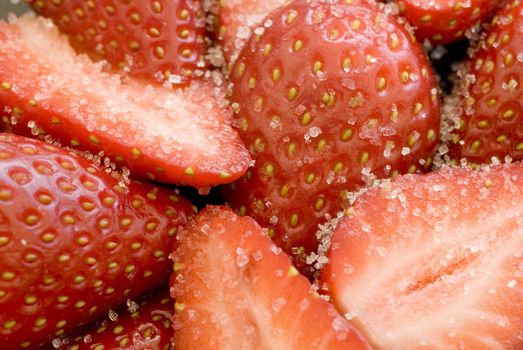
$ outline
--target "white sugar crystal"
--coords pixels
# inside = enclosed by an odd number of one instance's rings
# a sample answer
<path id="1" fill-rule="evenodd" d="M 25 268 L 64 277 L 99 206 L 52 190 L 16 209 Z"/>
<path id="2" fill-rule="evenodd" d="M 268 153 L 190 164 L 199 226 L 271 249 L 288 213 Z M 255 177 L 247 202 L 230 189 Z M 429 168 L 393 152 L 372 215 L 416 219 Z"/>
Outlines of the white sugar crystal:
<path id="1" fill-rule="evenodd" d="M 284 305 L 286 304 L 286 300 L 282 297 L 280 297 L 276 299 L 272 302 L 272 310 L 276 312 L 279 312 Z"/>

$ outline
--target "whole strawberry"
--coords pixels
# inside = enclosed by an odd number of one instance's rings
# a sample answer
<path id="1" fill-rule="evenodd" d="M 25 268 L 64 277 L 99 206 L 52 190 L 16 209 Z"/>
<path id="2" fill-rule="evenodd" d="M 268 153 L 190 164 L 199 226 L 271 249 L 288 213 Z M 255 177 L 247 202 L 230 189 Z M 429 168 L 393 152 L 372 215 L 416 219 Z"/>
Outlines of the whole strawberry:
<path id="1" fill-rule="evenodd" d="M 467 30 L 492 16 L 504 1 L 490 0 L 473 0 L 466 2 L 459 0 L 433 1 L 405 0 L 398 0 L 399 13 L 406 18 L 409 23 L 416 28 L 416 34 L 420 41 L 428 40 L 433 44 L 446 44 L 463 39 Z"/>
<path id="2" fill-rule="evenodd" d="M 78 325 L 95 319 L 109 309 L 167 281 L 172 265 L 168 257 L 175 242 L 176 232 L 194 212 L 191 205 L 175 192 L 132 181 L 127 186 L 123 178 L 119 179 L 109 174 L 110 170 L 63 150 L 38 141 L 2 133 L 0 137 L 0 336 L 5 349 L 32 348 L 74 330 Z"/>
<path id="3" fill-rule="evenodd" d="M 490 29 L 484 33 L 483 38 L 477 45 L 473 54 L 459 73 L 461 80 L 448 106 L 447 119 L 455 128 L 449 136 L 450 154 L 452 159 L 457 160 L 465 158 L 474 163 L 489 163 L 494 156 L 503 159 L 506 155 L 518 160 L 523 159 L 523 133 L 522 94 L 521 83 L 523 79 L 523 43 L 518 39 L 523 33 L 523 3 L 518 0 L 510 3 L 494 17 Z"/>
<path id="4" fill-rule="evenodd" d="M 413 172 L 429 168 L 439 133 L 439 102 L 433 74 L 424 53 L 411 35 L 392 18 L 379 10 L 373 3 L 316 0 L 305 2 L 297 1 L 273 12 L 264 22 L 272 24 L 252 38 L 242 52 L 231 74 L 232 90 L 231 98 L 236 114 L 236 124 L 256 164 L 226 194 L 230 203 L 242 213 L 251 215 L 258 220 L 287 252 L 301 257 L 317 247 L 316 231 L 318 224 L 325 221 L 325 216 L 341 210 L 348 200 L 348 191 L 357 190 L 372 173 L 379 177 L 390 177 L 400 173 Z"/>
<path id="5" fill-rule="evenodd" d="M 206 49 L 205 36 L 205 20 L 200 0 L 113 1 L 55 0 L 28 0 L 36 12 L 44 16 L 52 18 L 62 31 L 68 35 L 73 46 L 81 52 L 89 53 L 95 60 L 105 59 L 116 69 L 122 69 L 129 72 L 132 76 L 161 82 L 166 79 L 178 86 L 188 85 L 192 77 L 202 76 L 206 65 L 203 58 Z"/>
<path id="6" fill-rule="evenodd" d="M 168 287 L 137 303 L 130 300 L 127 305 L 115 311 L 110 311 L 108 317 L 98 322 L 80 335 L 73 338 L 63 338 L 55 340 L 53 345 L 60 350 L 77 350 L 108 349 L 131 350 L 168 350 L 173 349 L 172 345 L 173 331 L 171 319 L 173 311 L 173 302 L 168 293 Z"/>

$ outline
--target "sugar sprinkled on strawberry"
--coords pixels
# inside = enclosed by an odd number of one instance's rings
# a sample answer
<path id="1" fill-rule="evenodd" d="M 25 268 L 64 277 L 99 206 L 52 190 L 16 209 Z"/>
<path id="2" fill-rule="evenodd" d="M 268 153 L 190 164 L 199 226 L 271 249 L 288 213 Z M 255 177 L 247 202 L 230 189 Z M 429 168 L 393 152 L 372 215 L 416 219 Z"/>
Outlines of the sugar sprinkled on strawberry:
<path id="1" fill-rule="evenodd" d="M 450 148 L 450 157 L 457 163 L 462 157 L 473 163 L 490 163 L 493 157 L 503 159 L 506 155 L 520 161 L 523 157 L 523 137 L 521 101 L 522 97 L 521 88 L 523 61 L 523 47 L 518 39 L 523 33 L 523 3 L 519 1 L 512 1 L 494 17 L 491 27 L 483 35 L 483 39 L 479 41 L 470 58 L 459 72 L 460 81 L 451 101 L 453 104 L 448 105 L 447 122 L 454 127 L 447 144 Z"/>
<path id="2" fill-rule="evenodd" d="M 482 171 L 444 167 L 440 171 L 424 175 L 404 175 L 390 182 L 386 182 L 360 196 L 345 218 L 339 223 L 333 235 L 328 256 L 330 261 L 322 275 L 321 284 L 339 310 L 352 320 L 378 349 L 516 349 L 523 346 L 523 316 L 520 311 L 523 306 L 523 200 L 523 168 L 519 165 L 484 167 Z"/>
<path id="3" fill-rule="evenodd" d="M 182 183 L 198 187 L 204 187 L 233 181 L 244 173 L 249 163 L 248 153 L 235 131 L 230 126 L 231 114 L 218 90 L 209 84 L 194 81 L 190 87 L 173 91 L 132 81 L 123 84 L 119 76 L 102 72 L 99 64 L 93 64 L 86 56 L 77 56 L 50 21 L 27 17 L 12 19 L 12 23 L 0 22 L 0 49 L 10 54 L 0 55 L 0 105 L 4 113 L 0 122 L 0 129 L 31 136 L 38 135 L 50 135 L 62 144 L 97 154 L 101 151 L 119 166 L 127 166 L 135 176 L 173 183 Z"/>
<path id="4" fill-rule="evenodd" d="M 289 259 L 269 238 L 266 230 L 262 230 L 252 218 L 236 216 L 229 208 L 208 207 L 179 234 L 179 245 L 174 254 L 174 275 L 172 281 L 171 294 L 175 300 L 175 315 L 173 321 L 175 331 L 174 342 L 176 349 L 260 349 L 337 349 L 370 350 L 368 343 L 332 306 L 313 291 L 308 280 L 293 267 Z"/>
<path id="5" fill-rule="evenodd" d="M 433 75 L 424 53 L 409 32 L 371 2 L 315 1 L 295 2 L 273 12 L 267 19 L 272 25 L 253 37 L 242 52 L 231 73 L 232 89 L 231 98 L 236 114 L 236 125 L 255 162 L 244 177 L 225 192 L 229 202 L 243 214 L 253 215 L 288 253 L 303 259 L 305 254 L 316 249 L 317 241 L 314 236 L 318 224 L 325 221 L 325 215 L 337 213 L 348 201 L 347 195 L 374 177 L 390 177 L 402 173 L 430 169 L 432 155 L 438 141 L 440 119 L 438 94 Z"/>

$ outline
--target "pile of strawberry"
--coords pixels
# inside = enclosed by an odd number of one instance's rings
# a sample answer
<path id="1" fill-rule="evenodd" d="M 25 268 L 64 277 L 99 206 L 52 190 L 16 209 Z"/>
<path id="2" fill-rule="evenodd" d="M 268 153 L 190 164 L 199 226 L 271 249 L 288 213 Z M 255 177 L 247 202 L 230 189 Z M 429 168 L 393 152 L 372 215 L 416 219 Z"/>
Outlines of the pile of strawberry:
<path id="1" fill-rule="evenodd" d="M 367 0 L 26 0 L 36 13 L 0 22 L 0 329 L 1 349 L 199 349 L 477 349 L 523 349 L 523 165 L 523 89 L 523 2 L 519 0 L 426 1 L 401 0 L 384 3 Z M 434 59 L 445 47 L 468 47 L 468 57 L 453 65 L 452 76 L 436 76 Z M 452 83 L 453 91 L 443 94 L 441 86 Z"/>

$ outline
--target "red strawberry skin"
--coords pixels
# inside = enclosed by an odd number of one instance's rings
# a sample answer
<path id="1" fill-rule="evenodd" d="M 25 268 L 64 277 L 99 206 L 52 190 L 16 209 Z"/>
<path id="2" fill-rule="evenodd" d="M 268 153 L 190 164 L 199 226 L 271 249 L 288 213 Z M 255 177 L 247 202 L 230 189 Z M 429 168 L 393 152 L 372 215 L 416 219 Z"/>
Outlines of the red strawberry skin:
<path id="1" fill-rule="evenodd" d="M 233 181 L 244 173 L 250 161 L 248 153 L 237 134 L 230 125 L 231 113 L 216 94 L 214 87 L 204 83 L 196 82 L 186 89 L 173 91 L 133 82 L 123 84 L 118 75 L 104 73 L 86 57 L 77 56 L 67 42 L 47 20 L 24 17 L 9 24 L 0 22 L 0 49 L 11 54 L 0 56 L 0 107 L 4 111 L 0 129 L 28 136 L 38 135 L 53 138 L 62 144 L 97 154 L 102 151 L 119 167 L 126 166 L 134 176 L 165 182 L 204 187 Z"/>
<path id="2" fill-rule="evenodd" d="M 133 181 L 127 185 L 107 172 L 103 166 L 98 166 L 85 159 L 39 141 L 2 133 L 0 140 L 0 332 L 4 348 L 34 347 L 74 330 L 78 325 L 95 319 L 109 309 L 165 282 L 168 278 L 171 267 L 168 256 L 175 241 L 175 233 L 194 213 L 192 206 L 176 192 Z"/>
<path id="3" fill-rule="evenodd" d="M 481 23 L 493 15 L 500 6 L 503 1 L 489 0 L 472 0 L 467 4 L 459 0 L 439 1 L 431 1 L 427 2 L 416 0 L 401 0 L 396 3 L 398 3 L 400 14 L 406 18 L 409 23 L 416 28 L 416 34 L 420 41 L 427 39 L 433 44 L 446 44 L 464 39 L 466 30 Z"/>
<path id="4" fill-rule="evenodd" d="M 173 349 L 172 344 L 173 331 L 172 327 L 171 318 L 174 304 L 167 291 L 162 290 L 145 300 L 135 305 L 128 306 L 118 310 L 116 320 L 110 318 L 111 316 L 98 323 L 80 336 L 76 337 L 72 340 L 66 339 L 62 339 L 62 345 L 57 349 L 62 350 L 89 350 L 96 349 L 97 346 L 101 349 L 140 350 L 158 349 L 159 350 L 168 350 Z"/>
<path id="5" fill-rule="evenodd" d="M 240 51 L 252 34 L 256 27 L 263 27 L 263 20 L 271 11 L 283 6 L 288 0 L 221 0 L 219 3 L 218 14 L 216 20 L 215 31 L 218 41 L 222 45 L 223 53 L 227 63 L 232 64 L 236 59 Z"/>
<path id="6" fill-rule="evenodd" d="M 523 276 L 522 272 L 523 216 L 523 166 L 496 166 L 482 171 L 444 168 L 438 172 L 422 175 L 406 175 L 372 189 L 358 198 L 346 217 L 338 225 L 330 241 L 329 263 L 323 273 L 320 284 L 324 286 L 340 312 L 346 313 L 377 349 L 472 349 L 476 350 L 499 349 L 521 349 L 523 345 Z"/>
<path id="7" fill-rule="evenodd" d="M 290 260 L 270 239 L 255 221 L 247 217 L 239 217 L 226 207 L 207 207 L 178 235 L 179 244 L 174 254 L 174 275 L 172 280 L 171 295 L 175 300 L 174 331 L 174 344 L 176 349 L 184 350 L 255 349 L 313 349 L 317 350 L 328 349 L 371 349 L 366 340 L 326 301 L 313 291 L 309 281 L 292 266 Z"/>
<path id="8" fill-rule="evenodd" d="M 193 77 L 202 76 L 206 65 L 204 59 L 206 47 L 205 36 L 205 19 L 200 1 L 195 0 L 139 1 L 94 1 L 72 0 L 61 1 L 51 0 L 30 0 L 30 4 L 37 13 L 53 19 L 63 33 L 68 35 L 73 46 L 80 52 L 86 52 L 96 60 L 106 59 L 115 69 L 122 69 L 129 72 L 134 77 L 161 82 L 171 75 L 177 76 L 175 86 L 186 86 Z"/>
<path id="9" fill-rule="evenodd" d="M 315 249 L 317 224 L 325 222 L 325 214 L 336 214 L 348 201 L 346 192 L 356 190 L 371 172 L 380 178 L 429 168 L 439 132 L 439 103 L 434 78 L 423 52 L 407 31 L 371 3 L 355 2 L 351 5 L 321 1 L 306 2 L 294 2 L 272 13 L 269 19 L 273 23 L 259 36 L 253 37 L 242 52 L 231 74 L 233 105 L 240 134 L 256 163 L 225 195 L 233 207 L 252 216 L 264 227 L 269 227 L 271 234 L 287 253 L 302 255 Z"/>
<path id="10" fill-rule="evenodd" d="M 512 1 L 494 17 L 491 26 L 477 46 L 475 52 L 460 72 L 461 81 L 454 94 L 455 108 L 451 108 L 448 117 L 450 124 L 456 127 L 450 136 L 451 157 L 456 160 L 465 158 L 474 163 L 489 163 L 492 157 L 503 159 L 508 156 L 518 160 L 523 159 L 523 136 L 522 91 L 521 86 L 523 67 L 523 58 L 521 54 L 523 47 L 521 41 L 516 39 L 523 35 L 522 1 Z"/>

